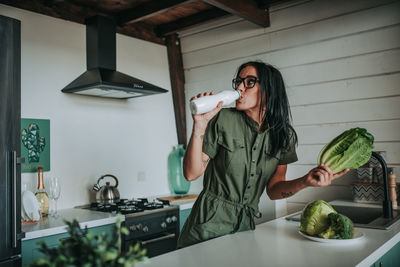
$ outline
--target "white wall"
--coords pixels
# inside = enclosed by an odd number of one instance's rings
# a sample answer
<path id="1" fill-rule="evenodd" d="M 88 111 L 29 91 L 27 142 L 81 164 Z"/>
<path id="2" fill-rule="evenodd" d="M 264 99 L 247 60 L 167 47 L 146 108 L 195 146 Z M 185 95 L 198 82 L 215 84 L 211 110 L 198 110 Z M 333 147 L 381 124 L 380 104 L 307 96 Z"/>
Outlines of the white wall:
<path id="1" fill-rule="evenodd" d="M 177 138 L 170 83 L 166 47 L 117 34 L 117 70 L 167 89 L 168 93 L 125 101 L 67 94 L 62 93 L 61 89 L 86 70 L 85 25 L 78 24 L 6 6 L 0 4 L 0 14 L 21 20 L 22 56 L 22 117 L 50 119 L 51 143 L 51 171 L 45 172 L 44 177 L 56 176 L 61 179 L 62 190 L 58 208 L 67 208 L 88 203 L 92 195 L 90 189 L 101 175 L 108 173 L 116 175 L 119 179 L 121 197 L 128 198 L 170 194 L 167 179 L 167 158 L 173 146 L 177 144 Z M 28 184 L 28 188 L 34 190 L 38 176 L 34 173 L 22 174 L 22 182 Z M 146 180 L 137 179 L 144 175 Z"/>
<path id="2" fill-rule="evenodd" d="M 288 168 L 288 179 L 293 179 L 303 175 L 316 165 L 317 156 L 323 145 L 345 130 L 354 127 L 366 127 L 375 137 L 375 150 L 386 150 L 388 164 L 394 166 L 399 170 L 400 164 L 400 12 L 400 2 L 387 0 L 356 0 L 352 1 L 340 0 L 334 1 L 321 0 L 317 1 L 298 1 L 272 8 L 270 14 L 271 26 L 264 29 L 236 17 L 231 17 L 180 33 L 184 62 L 187 99 L 200 92 L 212 90 L 220 91 L 231 87 L 230 82 L 238 66 L 245 61 L 259 59 L 274 65 L 280 69 L 286 82 L 293 118 L 294 125 L 299 137 L 299 145 L 297 149 L 299 161 Z M 351 184 L 356 174 L 352 171 L 342 179 L 336 180 L 332 186 L 325 188 L 309 188 L 298 193 L 287 200 L 289 211 L 301 209 L 308 201 L 319 199 L 351 199 Z M 279 200 L 276 204 L 276 217 L 286 213 L 285 203 Z M 267 210 L 273 204 L 263 198 L 261 209 Z M 188 125 L 188 134 L 191 134 L 192 120 L 187 109 Z M 195 186 L 201 187 L 200 180 Z"/>

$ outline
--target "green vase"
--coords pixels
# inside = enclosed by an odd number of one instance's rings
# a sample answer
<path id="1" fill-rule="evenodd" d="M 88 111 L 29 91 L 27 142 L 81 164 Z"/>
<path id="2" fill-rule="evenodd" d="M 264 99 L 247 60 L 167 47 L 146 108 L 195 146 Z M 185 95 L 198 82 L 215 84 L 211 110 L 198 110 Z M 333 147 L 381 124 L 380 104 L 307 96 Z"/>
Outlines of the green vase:
<path id="1" fill-rule="evenodd" d="M 175 194 L 186 194 L 189 190 L 190 186 L 190 182 L 185 179 L 183 175 L 183 158 L 185 151 L 183 146 L 184 145 L 180 144 L 173 147 L 172 151 L 168 157 L 168 176 L 169 184 L 171 188 Z"/>

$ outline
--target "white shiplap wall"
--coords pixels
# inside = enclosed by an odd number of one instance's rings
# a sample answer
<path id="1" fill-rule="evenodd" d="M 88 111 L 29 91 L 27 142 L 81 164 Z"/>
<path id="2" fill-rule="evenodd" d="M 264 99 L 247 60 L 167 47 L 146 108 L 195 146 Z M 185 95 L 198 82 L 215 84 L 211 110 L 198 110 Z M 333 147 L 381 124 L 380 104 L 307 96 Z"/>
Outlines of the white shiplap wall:
<path id="1" fill-rule="evenodd" d="M 317 1 L 298 1 L 272 8 L 270 14 L 271 26 L 264 29 L 236 17 L 231 17 L 180 33 L 185 72 L 187 102 L 191 96 L 200 92 L 212 90 L 217 92 L 228 88 L 237 67 L 245 61 L 259 59 L 274 65 L 281 70 L 286 83 L 291 106 L 294 125 L 299 137 L 298 155 L 299 161 L 289 166 L 287 179 L 293 179 L 303 175 L 316 165 L 316 158 L 323 145 L 345 130 L 354 127 L 365 127 L 376 137 L 375 150 L 386 150 L 388 164 L 400 168 L 400 1 L 380 0 L 338 0 L 334 1 L 319 0 Z M 351 183 L 356 173 L 352 171 L 342 179 L 336 180 L 332 186 L 325 188 L 307 188 L 287 200 L 288 212 L 302 208 L 308 201 L 318 199 L 331 200 L 341 198 L 351 199 Z M 276 217 L 287 213 L 285 202 L 280 200 L 274 204 L 265 197 L 260 204 L 269 217 L 272 213 L 267 209 L 276 206 Z M 192 120 L 187 108 L 188 134 L 191 133 Z M 201 188 L 201 181 L 196 181 L 193 186 Z"/>

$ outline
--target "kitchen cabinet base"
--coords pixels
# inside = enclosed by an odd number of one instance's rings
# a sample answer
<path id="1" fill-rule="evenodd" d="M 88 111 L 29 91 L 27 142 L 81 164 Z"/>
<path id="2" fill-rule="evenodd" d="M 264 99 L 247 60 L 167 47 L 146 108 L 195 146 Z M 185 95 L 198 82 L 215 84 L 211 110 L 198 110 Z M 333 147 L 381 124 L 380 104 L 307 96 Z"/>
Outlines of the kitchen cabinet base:
<path id="1" fill-rule="evenodd" d="M 29 264 L 34 260 L 40 259 L 44 255 L 39 251 L 40 247 L 39 243 L 42 241 L 45 241 L 48 247 L 51 248 L 57 247 L 60 243 L 60 240 L 70 237 L 68 233 L 58 234 L 49 236 L 22 241 L 22 266 Z M 103 232 L 107 233 L 108 236 L 112 234 L 114 224 L 109 224 L 107 225 L 99 226 L 97 227 L 89 228 L 89 231 L 96 235 L 97 235 Z"/>

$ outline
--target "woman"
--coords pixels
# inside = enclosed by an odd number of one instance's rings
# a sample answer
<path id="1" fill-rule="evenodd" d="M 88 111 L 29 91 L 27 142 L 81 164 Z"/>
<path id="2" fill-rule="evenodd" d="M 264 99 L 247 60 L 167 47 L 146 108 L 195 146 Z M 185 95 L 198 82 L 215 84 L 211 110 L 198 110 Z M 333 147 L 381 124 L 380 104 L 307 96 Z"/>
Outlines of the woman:
<path id="1" fill-rule="evenodd" d="M 203 189 L 193 206 L 192 211 L 183 228 L 178 243 L 178 247 L 182 247 L 234 232 L 255 229 L 254 218 L 259 216 L 258 203 L 264 189 L 272 200 L 286 198 L 309 186 L 328 186 L 332 180 L 344 175 L 348 169 L 334 175 L 329 167 L 323 164 L 311 170 L 304 176 L 290 181 L 285 180 L 287 164 L 297 161 L 295 146 L 297 142 L 297 136 L 293 128 L 290 124 L 290 110 L 283 80 L 279 71 L 270 65 L 260 62 L 249 62 L 241 65 L 238 69 L 236 77 L 233 81 L 233 88 L 241 92 L 241 96 L 236 102 L 236 108 L 229 108 L 221 110 L 221 101 L 215 109 L 207 113 L 193 116 L 194 121 L 192 134 L 183 161 L 184 174 L 187 180 L 192 181 L 196 179 L 204 173 Z M 203 93 L 192 99 L 208 95 L 213 93 Z"/>

